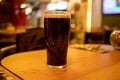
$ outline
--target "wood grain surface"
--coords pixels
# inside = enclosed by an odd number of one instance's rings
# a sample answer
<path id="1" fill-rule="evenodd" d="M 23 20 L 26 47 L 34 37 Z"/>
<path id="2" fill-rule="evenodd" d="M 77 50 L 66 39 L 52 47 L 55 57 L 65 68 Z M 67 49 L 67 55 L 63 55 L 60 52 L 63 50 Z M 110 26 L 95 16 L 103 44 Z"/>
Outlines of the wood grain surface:
<path id="1" fill-rule="evenodd" d="M 119 50 L 115 50 L 109 45 L 102 45 L 103 48 L 109 50 L 109 52 L 105 53 L 100 53 L 92 51 L 90 51 L 79 49 L 69 47 L 68 50 L 67 62 L 67 66 L 65 69 L 61 69 L 49 68 L 48 67 L 46 63 L 46 50 L 40 50 L 25 52 L 12 55 L 9 56 L 5 58 L 1 61 L 2 66 L 3 66 L 20 77 L 25 80 L 120 80 L 120 52 Z"/>

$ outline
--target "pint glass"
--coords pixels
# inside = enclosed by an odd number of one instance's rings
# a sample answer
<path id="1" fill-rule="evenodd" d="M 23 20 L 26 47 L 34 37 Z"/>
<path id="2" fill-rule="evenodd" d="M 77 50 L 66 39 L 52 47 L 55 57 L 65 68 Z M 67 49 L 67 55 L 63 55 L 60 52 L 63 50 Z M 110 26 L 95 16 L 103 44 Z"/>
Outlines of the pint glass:
<path id="1" fill-rule="evenodd" d="M 46 11 L 44 17 L 44 26 L 45 40 L 47 47 L 47 63 L 49 67 L 62 68 L 66 67 L 67 61 L 67 54 L 68 44 L 69 38 L 70 22 L 70 13 L 66 11 Z"/>

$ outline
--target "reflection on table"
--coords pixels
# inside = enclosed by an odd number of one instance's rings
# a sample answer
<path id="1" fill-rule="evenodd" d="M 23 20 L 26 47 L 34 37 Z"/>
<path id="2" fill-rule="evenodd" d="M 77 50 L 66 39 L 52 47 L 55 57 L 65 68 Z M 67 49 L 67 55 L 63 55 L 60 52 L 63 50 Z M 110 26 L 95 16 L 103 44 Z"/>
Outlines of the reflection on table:
<path id="1" fill-rule="evenodd" d="M 46 49 L 40 50 L 31 51 L 19 53 L 12 55 L 9 56 L 5 58 L 1 61 L 2 66 L 3 66 L 20 77 L 25 80 L 62 80 L 120 80 L 119 73 L 120 75 L 120 52 L 119 50 L 115 50 L 109 45 L 102 45 L 99 47 L 101 47 L 109 52 L 103 53 L 92 51 L 86 50 L 73 48 L 69 47 L 68 50 L 67 67 L 67 68 L 63 70 L 59 69 L 53 69 L 48 68 L 47 64 L 46 63 Z"/>

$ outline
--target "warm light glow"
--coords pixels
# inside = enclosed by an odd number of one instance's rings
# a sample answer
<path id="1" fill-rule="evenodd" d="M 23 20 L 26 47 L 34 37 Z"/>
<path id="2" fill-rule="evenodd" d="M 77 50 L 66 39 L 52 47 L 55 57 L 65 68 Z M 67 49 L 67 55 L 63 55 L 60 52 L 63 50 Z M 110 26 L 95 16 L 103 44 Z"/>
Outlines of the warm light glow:
<path id="1" fill-rule="evenodd" d="M 52 0 L 49 2 L 57 2 L 59 0 Z"/>
<path id="2" fill-rule="evenodd" d="M 47 10 L 56 10 L 56 4 L 54 3 L 49 3 L 47 6 Z"/>
<path id="3" fill-rule="evenodd" d="M 56 2 L 52 2 L 47 5 L 47 10 L 66 10 L 68 6 L 68 2 L 66 1 L 60 1 Z"/>
<path id="4" fill-rule="evenodd" d="M 88 5 L 87 18 L 87 32 L 91 32 L 91 28 L 92 18 L 92 0 L 88 0 Z"/>
<path id="5" fill-rule="evenodd" d="M 70 0 L 70 2 L 74 3 L 79 2 L 81 3 L 81 0 Z"/>
<path id="6" fill-rule="evenodd" d="M 27 4 L 22 4 L 21 3 L 20 8 L 26 8 L 27 6 Z"/>
<path id="7" fill-rule="evenodd" d="M 67 9 L 68 5 L 67 1 L 61 1 L 56 3 L 57 10 L 63 10 Z"/>
<path id="8" fill-rule="evenodd" d="M 25 10 L 25 14 L 28 15 L 32 12 L 32 8 L 31 7 L 27 7 Z"/>
<path id="9" fill-rule="evenodd" d="M 1 3 L 2 0 L 0 0 Z"/>

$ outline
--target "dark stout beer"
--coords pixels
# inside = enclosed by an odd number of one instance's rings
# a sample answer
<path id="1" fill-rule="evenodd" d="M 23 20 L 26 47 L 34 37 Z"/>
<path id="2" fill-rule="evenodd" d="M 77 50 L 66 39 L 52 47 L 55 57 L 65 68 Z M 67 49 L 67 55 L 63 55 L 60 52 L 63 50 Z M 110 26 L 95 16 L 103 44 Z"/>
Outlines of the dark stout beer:
<path id="1" fill-rule="evenodd" d="M 53 66 L 59 66 L 66 65 L 67 52 L 68 44 L 69 35 L 70 23 L 70 15 L 66 12 L 59 12 L 61 13 L 60 15 L 58 11 L 58 13 L 47 13 L 45 14 L 44 23 L 45 31 L 44 29 L 46 43 L 47 45 L 47 64 Z"/>

